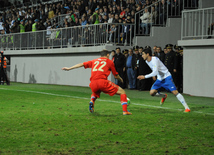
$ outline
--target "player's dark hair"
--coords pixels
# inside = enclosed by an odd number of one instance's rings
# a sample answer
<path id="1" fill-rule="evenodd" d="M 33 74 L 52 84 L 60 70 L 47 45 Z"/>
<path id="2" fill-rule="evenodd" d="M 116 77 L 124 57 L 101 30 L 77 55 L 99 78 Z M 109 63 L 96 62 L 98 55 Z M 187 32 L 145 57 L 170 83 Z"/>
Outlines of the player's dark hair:
<path id="1" fill-rule="evenodd" d="M 101 56 L 101 57 L 106 56 L 107 56 L 108 53 L 109 55 L 109 51 L 107 50 L 103 50 L 100 52 Z"/>
<path id="2" fill-rule="evenodd" d="M 146 55 L 148 52 L 150 56 L 152 56 L 152 52 L 150 48 L 146 48 L 148 49 L 144 49 L 143 51 Z"/>

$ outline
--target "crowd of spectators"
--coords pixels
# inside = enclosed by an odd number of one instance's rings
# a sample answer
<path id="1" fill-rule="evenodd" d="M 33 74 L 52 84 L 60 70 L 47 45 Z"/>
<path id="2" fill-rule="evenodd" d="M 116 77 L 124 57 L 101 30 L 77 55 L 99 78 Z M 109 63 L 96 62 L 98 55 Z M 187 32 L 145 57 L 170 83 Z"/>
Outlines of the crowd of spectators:
<path id="1" fill-rule="evenodd" d="M 38 30 L 43 30 L 47 29 L 50 18 L 55 20 L 51 20 L 51 24 L 55 29 L 60 19 L 58 18 L 53 18 L 63 14 L 68 14 L 66 23 L 65 22 L 61 27 L 65 27 L 66 24 L 68 27 L 72 26 L 76 26 L 90 24 L 94 24 L 92 17 L 96 9 L 98 9 L 99 23 L 123 23 L 124 19 L 128 23 L 134 23 L 135 17 L 135 13 L 151 5 L 151 4 L 155 4 L 158 0 L 143 0 L 139 1 L 135 0 L 74 0 L 76 1 L 70 0 L 65 0 L 67 1 L 53 3 L 39 4 L 35 7 L 27 6 L 20 8 L 12 7 L 10 9 L 3 11 L 0 15 L 0 20 L 3 24 L 4 33 L 14 33 L 19 32 L 17 27 L 22 19 L 25 25 L 30 25 L 34 23 L 36 18 L 39 20 L 40 26 L 38 26 Z M 153 12 L 156 12 L 155 18 L 157 18 L 157 12 L 160 14 L 162 13 L 160 8 L 170 4 L 170 8 L 176 7 L 178 5 L 182 6 L 182 0 L 162 0 L 162 2 L 155 5 L 160 5 L 154 8 Z M 24 31 L 31 31 L 30 27 Z M 150 21 L 152 24 L 155 21 L 152 19 L 154 21 Z M 147 11 L 151 13 L 151 10 L 147 10 Z M 196 0 L 189 0 L 192 1 Z"/>
<path id="2" fill-rule="evenodd" d="M 142 53 L 144 49 L 150 48 L 153 52 L 153 56 L 154 56 L 158 57 L 167 68 L 171 74 L 174 80 L 174 82 L 179 92 L 183 92 L 183 48 L 179 46 L 170 44 L 167 44 L 163 49 L 159 46 L 155 46 L 152 48 L 148 46 L 143 47 L 135 46 L 132 48 L 121 51 L 119 47 L 112 51 L 111 53 L 113 62 L 114 62 L 116 70 L 123 79 L 125 83 L 122 83 L 116 80 L 115 83 L 119 85 L 119 86 L 123 88 L 127 88 L 133 90 L 150 90 L 151 87 L 153 83 L 156 79 L 155 77 L 147 79 L 141 80 L 137 80 L 137 76 L 140 75 L 145 75 L 151 73 L 151 69 L 149 67 L 145 62 L 142 57 Z"/>
<path id="3" fill-rule="evenodd" d="M 108 38 L 103 40 L 102 43 L 115 42 L 123 44 L 125 43 L 132 44 L 132 39 L 134 35 L 134 26 L 135 24 L 137 34 L 139 27 L 142 34 L 148 35 L 149 33 L 151 24 L 157 23 L 162 24 L 166 22 L 166 15 L 165 11 L 168 5 L 173 15 L 175 14 L 176 6 L 183 6 L 182 0 L 161 0 L 159 3 L 158 0 L 82 0 L 67 0 L 53 3 L 41 3 L 33 7 L 27 6 L 18 8 L 16 7 L 3 11 L 0 15 L 0 23 L 2 23 L 2 29 L 0 34 L 20 33 L 47 30 L 45 36 L 42 33 L 29 36 L 22 34 L 22 37 L 17 36 L 9 39 L 7 38 L 1 38 L 1 43 L 6 45 L 6 41 L 11 40 L 11 44 L 16 47 L 20 46 L 20 41 L 17 39 L 21 38 L 22 47 L 31 47 L 61 45 L 65 48 L 67 44 L 81 43 L 92 44 L 94 40 L 102 38 Z M 107 27 L 98 27 L 99 31 L 95 32 L 92 28 L 84 27 L 84 32 L 78 29 L 73 29 L 74 32 L 67 30 L 60 31 L 51 29 L 62 28 L 66 28 L 78 26 L 85 26 L 95 24 L 106 23 L 111 24 Z M 144 10 L 143 16 L 136 17 L 137 21 L 135 21 L 136 12 L 142 11 L 140 10 Z M 191 3 L 193 0 L 189 0 Z M 139 21 L 141 18 L 141 24 Z"/>
<path id="4" fill-rule="evenodd" d="M 2 22 L 3 29 L 5 34 L 11 33 L 15 33 L 19 32 L 19 25 L 22 20 L 24 21 L 24 25 L 30 25 L 34 23 L 36 18 L 38 20 L 40 25 L 37 30 L 45 30 L 49 26 L 47 22 L 51 22 L 51 27 L 56 28 L 59 18 L 53 18 L 64 14 L 68 14 L 67 21 L 60 27 L 65 27 L 66 23 L 68 27 L 75 26 L 90 24 L 94 24 L 92 20 L 92 16 L 96 9 L 98 8 L 99 23 L 117 23 L 122 22 L 128 18 L 130 21 L 134 22 L 134 16 L 137 8 L 139 4 L 136 3 L 135 0 L 128 0 L 126 1 L 122 0 L 118 1 L 106 0 L 90 0 L 88 1 L 80 0 L 75 1 L 67 0 L 64 4 L 60 2 L 48 4 L 39 4 L 35 7 L 27 6 L 23 8 L 13 8 L 6 10 L 0 14 L 0 22 Z M 25 30 L 25 32 L 32 30 L 30 28 Z M 55 20 L 49 20 L 54 19 Z"/>

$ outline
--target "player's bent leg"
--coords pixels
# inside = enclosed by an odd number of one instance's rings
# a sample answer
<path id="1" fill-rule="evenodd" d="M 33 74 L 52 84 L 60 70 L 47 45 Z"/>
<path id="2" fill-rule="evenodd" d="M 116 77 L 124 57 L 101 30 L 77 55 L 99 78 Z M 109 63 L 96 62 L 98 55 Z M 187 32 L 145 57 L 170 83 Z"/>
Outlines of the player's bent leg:
<path id="1" fill-rule="evenodd" d="M 179 92 L 176 90 L 170 92 L 176 96 Z"/>
<path id="2" fill-rule="evenodd" d="M 154 89 L 152 89 L 151 91 L 150 89 L 150 94 L 151 96 L 155 96 L 158 91 Z"/>
<path id="3" fill-rule="evenodd" d="M 116 94 L 120 95 L 121 104 L 123 109 L 123 115 L 130 115 L 133 113 L 130 113 L 127 109 L 127 96 L 125 90 L 120 87 L 119 86 L 117 93 Z"/>
<path id="4" fill-rule="evenodd" d="M 117 95 L 126 94 L 125 90 L 120 87 L 119 87 L 117 92 L 116 93 Z"/>
<path id="5" fill-rule="evenodd" d="M 184 106 L 185 110 L 184 112 L 190 112 L 191 111 L 186 102 L 183 96 L 184 95 L 182 95 L 176 90 L 172 91 L 172 92 L 182 104 Z"/>
<path id="6" fill-rule="evenodd" d="M 160 100 L 160 105 L 163 105 L 167 97 L 167 94 L 163 94 L 159 92 L 157 91 L 159 90 L 153 89 L 151 91 L 150 89 L 150 94 L 151 96 L 155 96 L 162 97 L 161 102 Z"/>

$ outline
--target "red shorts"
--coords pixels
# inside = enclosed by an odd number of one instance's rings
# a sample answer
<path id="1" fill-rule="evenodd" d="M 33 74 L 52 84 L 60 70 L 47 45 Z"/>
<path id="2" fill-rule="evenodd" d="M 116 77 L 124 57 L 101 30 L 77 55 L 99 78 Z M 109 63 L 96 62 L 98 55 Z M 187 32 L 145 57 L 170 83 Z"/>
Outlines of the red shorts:
<path id="1" fill-rule="evenodd" d="M 100 97 L 100 93 L 103 92 L 110 95 L 111 96 L 115 95 L 117 92 L 119 88 L 119 86 L 115 84 L 108 80 L 101 79 L 99 80 L 95 80 L 91 81 L 91 83 L 89 85 L 92 91 L 95 96 L 95 97 L 99 98 Z"/>

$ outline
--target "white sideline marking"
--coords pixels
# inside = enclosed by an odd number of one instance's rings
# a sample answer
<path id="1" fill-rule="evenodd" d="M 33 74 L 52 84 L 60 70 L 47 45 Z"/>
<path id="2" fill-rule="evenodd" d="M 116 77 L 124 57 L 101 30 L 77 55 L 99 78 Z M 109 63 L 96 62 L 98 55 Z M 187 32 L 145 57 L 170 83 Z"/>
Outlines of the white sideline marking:
<path id="1" fill-rule="evenodd" d="M 25 92 L 34 93 L 48 95 L 56 96 L 65 97 L 72 98 L 83 99 L 90 100 L 90 98 L 80 97 L 76 96 L 64 95 L 49 93 L 43 92 L 34 91 L 22 90 L 10 89 L 4 88 L 0 88 L 1 89 L 5 90 L 18 91 Z M 182 109 L 176 109 L 165 107 L 159 106 L 155 106 L 143 104 L 135 103 L 131 102 L 131 104 L 141 106 L 156 108 L 163 109 L 177 110 L 182 111 Z M 214 115 L 213 113 L 205 113 L 198 111 L 190 111 L 192 112 L 201 114 Z M 118 101 L 114 101 L 108 100 L 98 99 L 99 101 L 108 102 L 118 103 Z"/>

